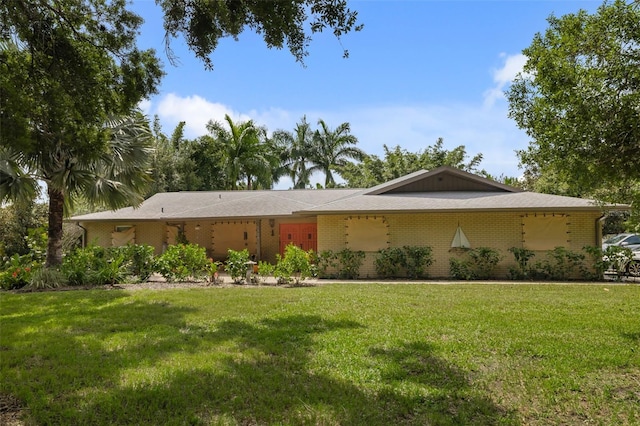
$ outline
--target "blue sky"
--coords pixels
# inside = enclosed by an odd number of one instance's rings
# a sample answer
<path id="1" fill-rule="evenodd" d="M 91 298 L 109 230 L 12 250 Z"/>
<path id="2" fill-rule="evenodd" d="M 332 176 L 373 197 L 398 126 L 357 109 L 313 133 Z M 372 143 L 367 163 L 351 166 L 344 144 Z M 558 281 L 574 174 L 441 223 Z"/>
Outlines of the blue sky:
<path id="1" fill-rule="evenodd" d="M 158 94 L 141 104 L 148 115 L 159 115 L 165 133 L 170 134 L 179 121 L 186 121 L 186 137 L 191 138 L 206 134 L 205 124 L 210 120 L 221 121 L 227 113 L 235 120 L 253 120 L 271 131 L 282 129 L 292 131 L 304 114 L 314 127 L 320 117 L 332 128 L 348 121 L 361 149 L 370 154 L 382 155 L 383 145 L 400 147 L 413 152 L 423 150 L 442 136 L 447 150 L 464 144 L 469 155 L 484 154 L 481 167 L 493 175 L 517 176 L 521 175 L 515 150 L 527 148 L 529 138 L 507 117 L 508 107 L 503 92 L 526 60 L 520 52 L 530 44 L 536 32 L 544 32 L 549 14 L 560 16 L 583 9 L 595 11 L 602 1 L 552 1 L 496 0 L 492 1 L 358 0 L 349 3 L 365 26 L 361 32 L 348 34 L 339 41 L 330 33 L 315 35 L 303 68 L 287 50 L 268 49 L 260 37 L 246 31 L 238 41 L 223 40 L 212 56 L 214 71 L 208 71 L 185 46 L 181 39 L 174 39 L 171 46 L 181 62 L 176 66 L 169 64 L 164 51 L 161 13 L 153 0 L 133 0 L 133 7 L 145 20 L 139 40 L 140 47 L 155 48 L 165 63 L 166 74 Z M 350 58 L 342 59 L 342 47 L 349 50 Z M 283 180 L 277 187 L 285 190 L 289 184 Z"/>

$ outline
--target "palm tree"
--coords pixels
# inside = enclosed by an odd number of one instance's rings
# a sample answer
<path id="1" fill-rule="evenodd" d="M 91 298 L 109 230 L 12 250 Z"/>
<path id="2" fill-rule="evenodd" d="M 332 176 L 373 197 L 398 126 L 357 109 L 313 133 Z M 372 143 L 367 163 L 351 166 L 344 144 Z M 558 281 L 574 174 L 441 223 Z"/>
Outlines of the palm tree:
<path id="1" fill-rule="evenodd" d="M 142 202 L 145 188 L 149 181 L 148 166 L 151 152 L 152 136 L 148 122 L 141 112 L 135 112 L 128 116 L 111 120 L 100 130 L 106 139 L 105 143 L 88 149 L 82 145 L 58 143 L 49 148 L 30 152 L 21 151 L 5 146 L 0 147 L 0 201 L 23 201 L 35 198 L 40 192 L 39 181 L 46 185 L 49 200 L 48 213 L 48 244 L 45 267 L 53 267 L 60 265 L 62 260 L 62 229 L 64 214 L 72 212 L 74 199 L 83 198 L 93 205 L 98 204 L 113 209 L 131 205 L 136 206 Z"/>
<path id="2" fill-rule="evenodd" d="M 287 131 L 278 131 L 274 132 L 273 137 L 281 147 L 283 154 L 281 162 L 284 167 L 288 169 L 288 174 L 292 181 L 294 189 L 302 189 L 310 185 L 310 179 L 312 172 L 309 168 L 309 158 L 312 154 L 313 140 L 313 134 L 310 125 L 306 120 L 306 116 L 302 116 L 301 122 L 297 124 L 293 134 Z"/>
<path id="3" fill-rule="evenodd" d="M 320 171 L 324 173 L 325 177 L 325 188 L 331 187 L 335 187 L 335 180 L 333 176 L 333 172 L 339 173 L 339 169 L 349 163 L 350 159 L 360 161 L 367 155 L 361 150 L 354 146 L 359 142 L 355 136 L 350 134 L 350 127 L 349 123 L 343 123 L 334 130 L 331 130 L 321 118 L 318 122 L 320 129 L 315 131 L 313 137 L 313 144 L 310 161 L 314 165 L 310 170 L 311 172 Z"/>
<path id="4" fill-rule="evenodd" d="M 257 182 L 259 187 L 270 188 L 272 183 L 272 160 L 267 144 L 262 142 L 266 140 L 266 132 L 263 128 L 256 126 L 252 120 L 235 124 L 229 115 L 225 115 L 225 120 L 228 124 L 229 130 L 224 127 L 222 123 L 211 121 L 206 125 L 209 132 L 223 147 L 223 158 L 226 175 L 228 180 L 227 185 L 229 189 L 235 190 L 244 185 L 248 189 L 254 188 Z"/>

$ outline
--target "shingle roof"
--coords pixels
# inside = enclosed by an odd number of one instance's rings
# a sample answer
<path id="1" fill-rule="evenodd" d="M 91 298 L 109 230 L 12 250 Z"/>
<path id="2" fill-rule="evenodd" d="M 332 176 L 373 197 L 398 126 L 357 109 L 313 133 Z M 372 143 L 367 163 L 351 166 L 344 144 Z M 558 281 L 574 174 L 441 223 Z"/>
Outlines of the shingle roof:
<path id="1" fill-rule="evenodd" d="M 69 219 L 75 221 L 160 220 L 178 219 L 264 217 L 290 216 L 293 211 L 303 210 L 353 195 L 361 191 L 357 189 L 331 189 L 327 190 L 283 190 L 261 191 L 207 191 L 158 193 L 146 200 L 137 208 L 128 207 L 114 211 L 108 211 L 76 216 Z"/>
<path id="2" fill-rule="evenodd" d="M 598 211 L 603 208 L 591 200 L 569 197 L 527 192 L 472 174 L 448 167 L 441 167 L 431 171 L 419 171 L 369 189 L 279 190 L 263 191 L 224 191 L 159 193 L 148 199 L 138 208 L 124 208 L 116 211 L 95 213 L 72 217 L 72 221 L 110 221 L 179 220 L 213 218 L 220 219 L 241 218 L 284 217 L 296 214 L 303 215 L 363 213 L 378 213 L 523 210 L 587 210 Z M 616 206 L 626 210 L 629 206 Z"/>
<path id="3" fill-rule="evenodd" d="M 527 192 L 434 192 L 430 193 L 404 193 L 380 195 L 369 195 L 365 194 L 331 202 L 294 213 L 321 214 L 358 212 L 369 213 L 373 212 L 382 213 L 430 211 L 475 211 L 498 210 L 598 210 L 602 209 L 594 201 L 577 198 Z"/>

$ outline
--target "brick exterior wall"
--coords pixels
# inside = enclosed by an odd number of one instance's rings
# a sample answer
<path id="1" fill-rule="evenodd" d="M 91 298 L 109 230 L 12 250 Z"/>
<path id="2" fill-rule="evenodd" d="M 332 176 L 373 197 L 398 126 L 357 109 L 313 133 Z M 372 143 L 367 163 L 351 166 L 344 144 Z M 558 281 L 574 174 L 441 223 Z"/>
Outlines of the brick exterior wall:
<path id="1" fill-rule="evenodd" d="M 487 247 L 498 249 L 504 257 L 497 268 L 497 275 L 506 278 L 510 266 L 515 264 L 512 254 L 507 251 L 512 247 L 522 247 L 523 238 L 522 229 L 522 215 L 527 214 L 545 214 L 540 212 L 487 212 L 483 213 L 425 213 L 384 215 L 389 227 L 389 247 L 414 246 L 432 246 L 434 263 L 427 269 L 429 276 L 435 278 L 449 278 L 449 258 L 461 255 L 451 250 L 451 243 L 459 224 L 470 242 L 472 248 Z M 566 248 L 572 251 L 579 251 L 585 246 L 595 246 L 598 240 L 596 222 L 600 215 L 596 212 L 548 212 L 546 214 L 563 213 L 567 215 L 569 233 Z M 341 250 L 346 246 L 345 223 L 347 218 L 357 218 L 357 215 L 346 216 L 329 215 L 318 217 L 318 251 L 328 250 L 337 251 Z M 361 278 L 372 278 L 376 276 L 374 261 L 377 251 L 366 251 L 366 257 L 360 272 Z M 543 257 L 546 252 L 536 252 L 537 257 Z"/>
<path id="2" fill-rule="evenodd" d="M 578 252 L 585 246 L 597 246 L 599 238 L 596 221 L 601 215 L 597 212 L 535 212 L 430 213 L 398 214 L 383 215 L 389 230 L 388 241 L 390 247 L 415 246 L 432 246 L 434 263 L 426 270 L 431 278 L 449 278 L 449 258 L 461 255 L 449 247 L 459 224 L 473 248 L 484 246 L 499 250 L 503 256 L 497 271 L 498 276 L 507 278 L 510 265 L 516 265 L 513 256 L 507 250 L 512 247 L 523 247 L 522 215 L 565 214 L 568 222 L 567 249 Z M 252 254 L 259 254 L 257 259 L 274 263 L 279 252 L 279 225 L 285 223 L 306 223 L 317 222 L 318 234 L 318 252 L 325 250 L 339 251 L 346 247 L 347 239 L 346 233 L 347 219 L 352 226 L 359 215 L 327 215 L 316 218 L 275 218 L 272 227 L 268 219 L 249 221 L 251 225 L 237 225 L 240 236 L 246 230 L 250 234 L 246 246 Z M 161 254 L 167 237 L 167 228 L 164 222 L 136 222 L 108 223 L 87 222 L 82 224 L 87 230 L 86 243 L 111 246 L 111 234 L 117 226 L 136 226 L 135 242 L 154 246 L 156 254 Z M 213 243 L 212 232 L 228 230 L 225 220 L 224 226 L 213 221 L 190 221 L 185 223 L 185 235 L 190 242 L 203 246 L 212 254 Z M 361 278 L 376 278 L 374 263 L 378 248 L 366 252 L 366 257 L 360 272 Z M 225 257 L 216 247 L 216 260 L 221 260 Z M 536 256 L 541 259 L 546 252 L 537 252 Z M 196 230 L 196 224 L 200 224 L 200 230 Z M 259 241 L 260 249 L 256 249 Z"/>

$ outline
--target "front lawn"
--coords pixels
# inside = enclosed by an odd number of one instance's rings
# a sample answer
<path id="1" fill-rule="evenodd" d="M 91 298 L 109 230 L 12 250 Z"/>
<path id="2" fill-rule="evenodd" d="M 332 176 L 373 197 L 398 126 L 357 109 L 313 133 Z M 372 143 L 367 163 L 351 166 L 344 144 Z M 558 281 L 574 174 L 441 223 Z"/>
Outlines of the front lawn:
<path id="1" fill-rule="evenodd" d="M 20 402 L 25 424 L 230 424 L 416 425 L 557 424 L 640 424 L 640 285 L 419 284 L 346 284 L 296 288 L 207 288 L 152 291 L 94 290 L 0 295 L 0 397 Z"/>

